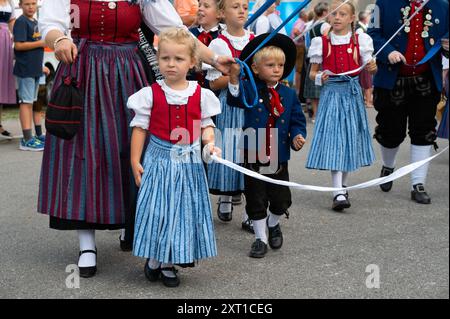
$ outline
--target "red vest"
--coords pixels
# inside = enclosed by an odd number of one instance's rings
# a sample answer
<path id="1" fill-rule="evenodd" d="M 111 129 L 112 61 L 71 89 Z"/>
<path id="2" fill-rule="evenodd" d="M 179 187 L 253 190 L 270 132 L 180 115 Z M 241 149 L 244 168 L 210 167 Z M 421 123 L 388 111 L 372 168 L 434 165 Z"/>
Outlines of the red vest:
<path id="1" fill-rule="evenodd" d="M 239 58 L 242 51 L 240 50 L 236 50 L 232 45 L 230 41 L 227 37 L 222 34 L 219 34 L 218 38 L 221 39 L 226 42 L 226 43 L 232 54 L 232 57 L 235 58 Z M 249 38 L 249 42 L 250 41 L 254 39 L 254 35 L 252 34 L 250 34 Z"/>
<path id="2" fill-rule="evenodd" d="M 72 10 L 71 15 L 73 27 L 71 34 L 74 39 L 81 38 L 85 38 L 92 41 L 121 43 L 126 42 L 138 42 L 139 38 L 138 32 L 141 22 L 141 15 L 140 6 L 136 4 L 132 5 L 128 1 L 112 2 L 81 0 L 71 0 Z M 72 20 L 79 15 L 79 21 Z M 73 9 L 74 6 L 78 8 L 76 13 Z"/>
<path id="3" fill-rule="evenodd" d="M 201 97 L 201 88 L 198 84 L 195 92 L 188 100 L 187 105 L 168 105 L 165 94 L 158 82 L 151 85 L 153 96 L 153 108 L 152 106 L 149 128 L 149 133 L 159 138 L 172 143 L 191 144 L 200 137 L 201 129 L 201 107 L 200 103 Z M 189 132 L 189 140 L 187 140 L 183 134 L 184 133 Z M 176 130 L 180 129 L 184 130 L 179 132 L 172 130 Z M 171 134 L 173 135 L 171 140 Z"/>
<path id="4" fill-rule="evenodd" d="M 424 24 L 424 15 L 423 11 L 418 14 L 411 20 L 410 29 L 408 36 L 407 48 L 404 56 L 405 56 L 408 65 L 414 65 L 421 61 L 423 57 L 425 57 L 426 53 L 423 39 L 421 35 L 423 31 Z M 426 63 L 417 67 L 412 66 L 402 65 L 400 69 L 400 76 L 412 76 L 416 75 L 421 74 L 429 70 L 429 65 L 430 64 Z M 415 12 L 416 8 L 420 7 L 421 4 L 417 4 L 413 1 L 411 4 L 411 15 Z"/>
<path id="5" fill-rule="evenodd" d="M 335 73 L 341 73 L 356 69 L 361 66 L 360 61 L 360 56 L 359 47 L 358 36 L 356 33 L 355 38 L 355 44 L 351 38 L 349 44 L 339 45 L 332 45 L 331 40 L 326 35 L 322 36 L 322 43 L 323 47 L 322 51 L 323 55 L 322 70 L 329 70 Z M 349 76 L 354 76 L 358 75 L 358 72 L 354 73 Z"/>

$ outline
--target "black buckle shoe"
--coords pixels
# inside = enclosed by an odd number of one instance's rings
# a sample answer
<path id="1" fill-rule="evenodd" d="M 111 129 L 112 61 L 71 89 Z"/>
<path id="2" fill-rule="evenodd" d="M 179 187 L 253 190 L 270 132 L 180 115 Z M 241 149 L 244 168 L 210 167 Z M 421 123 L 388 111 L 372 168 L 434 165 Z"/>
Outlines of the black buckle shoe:
<path id="1" fill-rule="evenodd" d="M 237 194 L 239 195 L 233 195 L 232 198 L 232 205 L 241 205 L 242 203 L 242 194 Z"/>
<path id="2" fill-rule="evenodd" d="M 269 246 L 273 249 L 280 249 L 283 243 L 283 237 L 280 226 L 278 223 L 276 226 L 272 227 L 268 227 L 269 236 L 268 237 Z"/>
<path id="3" fill-rule="evenodd" d="M 254 234 L 253 223 L 251 219 L 249 218 L 247 218 L 247 220 L 242 222 L 242 229 L 250 233 Z"/>
<path id="4" fill-rule="evenodd" d="M 123 240 L 122 241 L 121 236 L 119 236 L 120 245 L 120 249 L 125 252 L 133 251 L 132 250 L 132 243 L 125 241 L 127 240 Z"/>
<path id="5" fill-rule="evenodd" d="M 95 266 L 85 267 L 79 267 L 78 266 L 79 270 L 80 277 L 87 278 L 93 277 L 96 274 L 97 268 L 96 264 Z M 79 258 L 82 254 L 87 253 L 92 253 L 96 255 L 97 257 L 97 251 L 95 250 L 85 250 L 79 252 Z"/>
<path id="6" fill-rule="evenodd" d="M 162 281 L 165 286 L 168 287 L 173 288 L 179 286 L 180 282 L 179 278 L 177 277 L 177 273 L 178 271 L 174 268 L 176 267 L 167 267 L 163 268 L 160 268 Z M 175 277 L 168 277 L 164 275 L 163 271 L 170 271 L 174 273 Z"/>
<path id="7" fill-rule="evenodd" d="M 352 207 L 349 201 L 347 196 L 344 194 L 339 194 L 334 197 L 332 206 L 332 210 L 340 212 L 341 211 L 344 209 Z M 340 200 L 336 199 L 340 196 L 344 196 L 345 198 L 345 200 Z"/>
<path id="8" fill-rule="evenodd" d="M 415 201 L 420 204 L 429 204 L 431 203 L 431 199 L 429 195 L 426 192 L 423 184 L 422 183 L 418 183 L 420 184 L 413 185 L 413 191 L 411 191 L 411 199 Z"/>
<path id="9" fill-rule="evenodd" d="M 260 239 L 256 239 L 256 241 L 252 244 L 250 253 L 249 254 L 250 257 L 255 258 L 263 258 L 267 252 L 267 245 Z"/>
<path id="10" fill-rule="evenodd" d="M 231 200 L 229 203 L 228 201 L 226 202 L 224 201 L 222 202 L 219 200 L 217 212 L 217 215 L 220 220 L 226 222 L 230 222 L 232 219 L 233 206 Z M 222 203 L 227 204 L 231 204 L 231 212 L 221 212 L 220 209 Z"/>
<path id="11" fill-rule="evenodd" d="M 158 280 L 161 273 L 160 267 L 159 267 L 156 269 L 151 269 L 148 264 L 149 259 L 147 259 L 144 268 L 144 272 L 146 277 L 150 282 L 154 282 Z"/>
<path id="12" fill-rule="evenodd" d="M 385 166 L 383 166 L 380 175 L 380 177 L 383 177 L 391 175 L 394 171 L 394 168 L 389 168 Z M 391 189 L 393 185 L 393 181 L 382 184 L 379 185 L 382 191 L 385 192 L 389 192 Z"/>

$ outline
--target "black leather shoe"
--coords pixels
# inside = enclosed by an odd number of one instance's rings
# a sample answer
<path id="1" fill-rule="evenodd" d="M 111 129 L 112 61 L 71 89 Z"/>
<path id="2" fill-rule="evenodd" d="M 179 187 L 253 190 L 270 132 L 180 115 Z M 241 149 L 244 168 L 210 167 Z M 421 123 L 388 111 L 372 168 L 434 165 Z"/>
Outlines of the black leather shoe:
<path id="1" fill-rule="evenodd" d="M 78 266 L 79 270 L 80 277 L 87 278 L 93 277 L 96 274 L 97 268 L 96 264 L 95 266 L 85 267 L 79 267 Z M 79 256 L 80 256 L 85 253 L 94 253 L 97 257 L 97 251 L 95 250 L 85 250 L 79 252 Z"/>
<path id="2" fill-rule="evenodd" d="M 249 254 L 250 257 L 255 258 L 263 258 L 267 252 L 267 246 L 264 242 L 259 239 L 255 239 L 257 240 L 252 244 L 250 253 Z"/>
<path id="3" fill-rule="evenodd" d="M 242 229 L 250 233 L 254 234 L 253 223 L 251 219 L 249 217 L 247 220 L 242 222 Z"/>
<path id="4" fill-rule="evenodd" d="M 340 212 L 341 211 L 346 208 L 350 208 L 351 206 L 351 205 L 346 195 L 344 194 L 339 194 L 334 197 L 332 206 L 332 210 Z M 344 196 L 345 198 L 345 200 L 340 200 L 336 199 L 340 196 Z"/>
<path id="5" fill-rule="evenodd" d="M 132 243 L 121 239 L 121 236 L 119 236 L 120 245 L 120 249 L 125 252 L 133 251 L 132 250 Z"/>
<path id="6" fill-rule="evenodd" d="M 269 234 L 268 238 L 269 246 L 273 249 L 280 249 L 283 243 L 283 237 L 280 226 L 278 223 L 276 226 L 272 227 L 268 227 Z"/>
<path id="7" fill-rule="evenodd" d="M 232 219 L 233 205 L 231 205 L 231 212 L 221 212 L 220 209 L 222 203 L 227 204 L 232 204 L 232 202 L 220 202 L 219 200 L 217 212 L 218 218 L 222 221 L 226 222 L 230 222 Z"/>
<path id="8" fill-rule="evenodd" d="M 242 204 L 242 194 L 237 194 L 239 195 L 233 195 L 232 198 L 232 205 L 238 205 Z"/>
<path id="9" fill-rule="evenodd" d="M 383 177 L 391 175 L 394 171 L 394 168 L 390 168 L 383 166 L 380 175 L 380 177 Z M 385 192 L 389 192 L 391 189 L 393 184 L 392 180 L 391 182 L 389 182 L 382 184 L 379 185 L 382 191 Z"/>
<path id="10" fill-rule="evenodd" d="M 156 269 L 151 269 L 148 264 L 149 259 L 147 259 L 144 268 L 144 272 L 146 277 L 150 282 L 154 282 L 158 280 L 161 273 L 161 271 L 159 267 Z"/>
<path id="11" fill-rule="evenodd" d="M 176 267 L 167 267 L 159 269 L 161 270 L 161 276 L 163 284 L 167 287 L 175 287 L 179 286 L 180 282 L 180 281 L 176 274 L 177 274 L 178 271 L 174 268 Z M 175 277 L 168 277 L 164 275 L 163 271 L 170 271 L 174 273 L 175 275 Z"/>
<path id="12" fill-rule="evenodd" d="M 411 191 L 411 199 L 421 204 L 429 204 L 431 203 L 431 199 L 429 195 L 426 192 L 423 184 L 422 183 L 418 183 L 420 184 L 413 185 L 413 191 Z"/>

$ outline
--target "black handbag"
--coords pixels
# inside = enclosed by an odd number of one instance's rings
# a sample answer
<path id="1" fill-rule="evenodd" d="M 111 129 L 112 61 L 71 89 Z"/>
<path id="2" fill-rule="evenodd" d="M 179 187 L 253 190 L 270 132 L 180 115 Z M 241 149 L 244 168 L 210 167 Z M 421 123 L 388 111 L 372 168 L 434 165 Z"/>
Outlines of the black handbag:
<path id="1" fill-rule="evenodd" d="M 47 132 L 59 138 L 66 140 L 71 140 L 77 133 L 80 126 L 83 108 L 82 107 L 82 96 L 76 77 L 71 76 L 72 66 L 70 66 L 68 75 L 64 75 L 61 84 L 53 93 L 47 107 L 46 113 L 45 124 Z"/>

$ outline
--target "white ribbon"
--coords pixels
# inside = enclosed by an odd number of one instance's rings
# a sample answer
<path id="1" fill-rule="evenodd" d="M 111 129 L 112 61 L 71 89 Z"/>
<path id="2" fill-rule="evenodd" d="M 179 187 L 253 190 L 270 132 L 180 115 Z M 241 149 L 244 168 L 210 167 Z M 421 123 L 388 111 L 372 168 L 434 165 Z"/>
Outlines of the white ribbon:
<path id="1" fill-rule="evenodd" d="M 448 145 L 444 150 L 428 158 L 405 166 L 398 169 L 388 176 L 378 178 L 352 186 L 344 188 L 338 188 L 317 186 L 300 184 L 292 182 L 277 180 L 273 179 L 250 170 L 229 161 L 221 158 L 214 154 L 211 157 L 213 160 L 230 168 L 240 172 L 246 175 L 263 181 L 278 185 L 291 187 L 303 190 L 309 190 L 323 192 L 334 192 L 358 189 L 362 189 L 382 184 L 393 181 L 406 175 L 423 165 L 429 162 L 449 149 Z"/>

